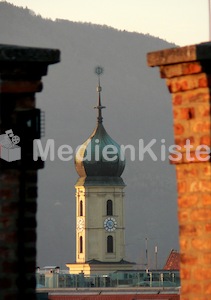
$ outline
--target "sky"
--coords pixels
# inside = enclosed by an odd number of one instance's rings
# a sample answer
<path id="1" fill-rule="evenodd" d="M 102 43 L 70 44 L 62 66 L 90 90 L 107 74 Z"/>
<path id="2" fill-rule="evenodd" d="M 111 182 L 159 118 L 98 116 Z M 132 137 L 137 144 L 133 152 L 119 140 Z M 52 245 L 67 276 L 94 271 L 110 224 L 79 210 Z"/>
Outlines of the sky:
<path id="1" fill-rule="evenodd" d="M 209 3 L 211 0 L 159 0 L 54 0 L 50 1 L 44 0 L 8 0 L 6 1 L 17 6 L 26 7 L 45 18 L 49 18 L 53 20 L 58 19 L 64 19 L 79 22 L 88 22 L 97 24 L 110 26 L 120 30 L 133 31 L 140 33 L 149 34 L 180 46 L 195 44 L 208 41 L 209 39 Z"/>

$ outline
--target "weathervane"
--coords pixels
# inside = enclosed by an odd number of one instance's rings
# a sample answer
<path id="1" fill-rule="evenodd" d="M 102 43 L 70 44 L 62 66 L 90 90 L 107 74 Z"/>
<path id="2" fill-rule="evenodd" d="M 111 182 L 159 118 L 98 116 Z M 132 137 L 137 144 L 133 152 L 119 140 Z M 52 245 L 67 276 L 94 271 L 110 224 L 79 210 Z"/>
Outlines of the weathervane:
<path id="1" fill-rule="evenodd" d="M 102 75 L 104 70 L 103 69 L 101 66 L 97 66 L 95 69 L 95 74 L 99 75 L 98 76 L 98 84 L 97 88 L 98 96 L 98 106 L 94 107 L 94 108 L 98 109 L 98 119 L 97 117 L 98 123 L 102 123 L 103 118 L 102 115 L 102 109 L 106 107 L 104 106 L 102 106 L 101 103 L 101 95 L 102 87 L 100 85 L 100 75 Z"/>
<path id="2" fill-rule="evenodd" d="M 98 75 L 104 74 L 102 73 L 104 72 L 103 67 L 99 66 L 98 66 L 95 68 L 95 73 Z"/>

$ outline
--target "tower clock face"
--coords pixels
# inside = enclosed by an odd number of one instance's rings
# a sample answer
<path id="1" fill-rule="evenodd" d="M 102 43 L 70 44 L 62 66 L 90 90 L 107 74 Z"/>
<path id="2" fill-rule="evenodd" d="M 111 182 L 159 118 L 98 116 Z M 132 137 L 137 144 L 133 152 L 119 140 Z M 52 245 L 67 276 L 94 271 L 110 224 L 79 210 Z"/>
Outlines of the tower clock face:
<path id="1" fill-rule="evenodd" d="M 117 222 L 116 221 L 113 217 L 108 217 L 110 218 L 106 218 L 104 222 L 104 227 L 106 231 L 111 232 L 115 230 L 117 226 Z"/>
<path id="2" fill-rule="evenodd" d="M 78 218 L 77 223 L 77 230 L 79 231 L 83 231 L 84 227 L 84 219 L 82 218 Z"/>

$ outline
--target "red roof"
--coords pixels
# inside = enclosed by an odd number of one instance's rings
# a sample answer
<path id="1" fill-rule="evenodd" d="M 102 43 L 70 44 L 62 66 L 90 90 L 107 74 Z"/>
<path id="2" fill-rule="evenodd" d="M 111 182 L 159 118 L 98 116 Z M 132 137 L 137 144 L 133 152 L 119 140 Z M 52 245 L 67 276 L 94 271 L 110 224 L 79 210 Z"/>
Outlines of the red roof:
<path id="1" fill-rule="evenodd" d="M 180 256 L 179 252 L 173 249 L 172 249 L 170 253 L 168 258 L 167 259 L 166 263 L 163 269 L 166 270 L 179 270 L 180 268 Z"/>
<path id="2" fill-rule="evenodd" d="M 125 295 L 121 294 L 97 295 L 89 295 L 83 294 L 85 295 L 49 295 L 48 298 L 50 300 L 98 300 L 180 300 L 180 296 L 179 295 L 171 294 L 151 294 L 153 295 L 147 294 L 129 294 Z"/>

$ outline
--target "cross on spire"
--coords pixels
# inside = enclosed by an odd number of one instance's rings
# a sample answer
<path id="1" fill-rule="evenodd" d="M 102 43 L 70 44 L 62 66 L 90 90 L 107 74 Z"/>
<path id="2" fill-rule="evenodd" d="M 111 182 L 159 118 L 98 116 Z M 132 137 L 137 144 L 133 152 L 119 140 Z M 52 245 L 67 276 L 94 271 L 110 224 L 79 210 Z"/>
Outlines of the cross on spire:
<path id="1" fill-rule="evenodd" d="M 98 84 L 97 88 L 98 96 L 98 105 L 95 107 L 93 108 L 98 109 L 98 115 L 97 119 L 98 123 L 102 123 L 103 118 L 102 115 L 102 109 L 106 108 L 104 107 L 106 106 L 102 106 L 101 101 L 101 95 L 102 87 L 100 85 L 100 75 L 103 74 L 103 68 L 101 66 L 97 66 L 95 69 L 95 74 L 99 75 L 98 76 Z"/>

